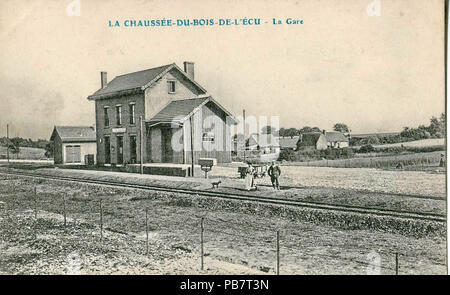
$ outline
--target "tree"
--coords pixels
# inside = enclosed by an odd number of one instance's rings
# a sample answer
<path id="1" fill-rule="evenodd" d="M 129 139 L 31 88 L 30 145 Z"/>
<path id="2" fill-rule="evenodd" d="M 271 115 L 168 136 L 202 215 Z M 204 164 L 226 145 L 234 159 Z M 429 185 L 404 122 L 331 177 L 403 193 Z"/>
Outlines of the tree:
<path id="1" fill-rule="evenodd" d="M 9 152 L 12 154 L 16 154 L 18 158 L 18 153 L 20 152 L 20 148 L 18 144 L 16 144 L 12 141 L 10 141 L 8 145 Z"/>
<path id="2" fill-rule="evenodd" d="M 344 133 L 349 133 L 350 131 L 349 127 L 346 124 L 342 123 L 336 123 L 335 125 L 334 123 L 333 130 L 336 131 Z"/>
<path id="3" fill-rule="evenodd" d="M 45 156 L 48 158 L 52 158 L 54 155 L 54 146 L 53 142 L 48 142 L 45 147 L 46 153 L 45 151 Z"/>
<path id="4" fill-rule="evenodd" d="M 305 126 L 304 127 L 299 130 L 298 129 L 298 134 L 303 133 L 318 132 L 322 132 L 322 131 L 319 127 L 315 127 Z"/>
<path id="5" fill-rule="evenodd" d="M 264 126 L 261 130 L 261 133 L 264 134 L 270 134 L 277 135 L 278 131 L 276 128 L 269 125 L 268 126 Z"/>

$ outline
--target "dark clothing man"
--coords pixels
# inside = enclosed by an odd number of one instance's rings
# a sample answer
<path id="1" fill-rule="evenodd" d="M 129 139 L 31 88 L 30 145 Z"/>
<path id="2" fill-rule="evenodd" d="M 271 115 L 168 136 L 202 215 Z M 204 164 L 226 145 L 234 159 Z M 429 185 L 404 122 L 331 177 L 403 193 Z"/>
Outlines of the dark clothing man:
<path id="1" fill-rule="evenodd" d="M 281 171 L 279 166 L 274 163 L 272 163 L 268 170 L 268 175 L 270 176 L 273 188 L 280 189 L 279 184 L 279 176 L 281 175 Z"/>

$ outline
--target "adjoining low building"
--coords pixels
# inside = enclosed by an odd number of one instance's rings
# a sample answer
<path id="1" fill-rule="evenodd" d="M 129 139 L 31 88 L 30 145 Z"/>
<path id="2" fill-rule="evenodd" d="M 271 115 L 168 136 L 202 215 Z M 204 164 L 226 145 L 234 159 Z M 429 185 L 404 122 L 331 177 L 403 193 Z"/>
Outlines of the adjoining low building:
<path id="1" fill-rule="evenodd" d="M 83 165 L 88 164 L 85 159 L 90 158 L 90 164 L 96 163 L 96 135 L 94 127 L 88 126 L 55 126 L 49 140 L 53 142 L 54 148 L 54 164 L 76 164 Z"/>
<path id="2" fill-rule="evenodd" d="M 326 150 L 328 147 L 328 143 L 324 134 L 319 132 L 312 132 L 308 133 L 304 133 L 300 135 L 300 139 L 298 142 L 298 149 L 301 150 Z"/>
<path id="3" fill-rule="evenodd" d="M 324 134 L 327 141 L 327 143 L 328 147 L 335 148 L 342 148 L 349 147 L 349 140 L 343 133 L 334 131 L 333 132 L 329 132 L 323 131 Z"/>

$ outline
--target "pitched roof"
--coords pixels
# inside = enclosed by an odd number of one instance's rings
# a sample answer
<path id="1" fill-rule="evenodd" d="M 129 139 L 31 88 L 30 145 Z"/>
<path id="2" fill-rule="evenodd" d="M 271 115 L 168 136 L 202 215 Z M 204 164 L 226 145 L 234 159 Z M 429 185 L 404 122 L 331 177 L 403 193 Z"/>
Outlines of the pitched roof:
<path id="1" fill-rule="evenodd" d="M 325 136 L 327 141 L 330 142 L 346 142 L 350 141 L 348 139 L 343 133 L 339 132 L 325 132 Z"/>
<path id="2" fill-rule="evenodd" d="M 96 142 L 96 134 L 94 128 L 90 126 L 55 126 L 51 136 L 50 140 L 54 140 L 57 133 L 63 142 Z"/>
<path id="3" fill-rule="evenodd" d="M 293 148 L 293 149 L 297 148 L 297 143 L 299 140 L 299 136 L 296 136 L 292 137 L 279 137 L 278 141 L 281 148 Z"/>
<path id="4" fill-rule="evenodd" d="M 190 81 L 199 89 L 203 92 L 206 93 L 205 89 L 192 79 L 174 63 L 170 64 L 145 70 L 139 71 L 117 76 L 107 84 L 107 86 L 96 91 L 96 92 L 87 98 L 90 100 L 94 100 L 100 98 L 104 98 L 119 94 L 129 94 L 142 91 L 155 83 L 161 77 L 172 69 L 175 69 L 181 73 L 186 79 Z"/>
<path id="5" fill-rule="evenodd" d="M 301 137 L 301 139 L 299 143 L 299 146 L 316 146 L 317 141 L 319 140 L 321 136 L 325 136 L 322 133 L 318 132 L 311 132 L 309 133 L 303 133 Z"/>
<path id="6" fill-rule="evenodd" d="M 149 120 L 147 121 L 151 124 L 160 123 L 172 123 L 170 122 L 182 123 L 194 110 L 207 102 L 209 97 L 200 97 L 202 98 L 197 98 L 181 100 L 176 100 L 172 101 L 159 112 Z"/>
<path id="7" fill-rule="evenodd" d="M 146 121 L 152 125 L 160 123 L 177 123 L 181 124 L 204 105 L 209 102 L 213 102 L 217 106 L 228 116 L 229 116 L 236 122 L 237 122 L 235 118 L 225 109 L 221 106 L 210 96 L 202 96 L 194 98 L 179 100 L 173 100 L 159 112 L 155 115 L 150 119 L 151 120 Z"/>

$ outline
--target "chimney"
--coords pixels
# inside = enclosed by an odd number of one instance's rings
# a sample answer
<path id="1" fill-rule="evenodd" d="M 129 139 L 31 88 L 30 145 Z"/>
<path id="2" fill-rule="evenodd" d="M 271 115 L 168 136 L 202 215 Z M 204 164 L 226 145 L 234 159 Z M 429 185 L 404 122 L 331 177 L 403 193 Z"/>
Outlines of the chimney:
<path id="1" fill-rule="evenodd" d="M 193 80 L 194 80 L 194 62 L 190 62 L 186 61 L 184 63 L 184 70 L 187 75 Z"/>
<path id="2" fill-rule="evenodd" d="M 326 130 L 325 129 L 321 132 L 325 135 L 326 134 Z"/>
<path id="3" fill-rule="evenodd" d="M 102 89 L 106 87 L 107 85 L 107 72 L 103 72 L 102 70 L 101 75 L 101 87 Z"/>

